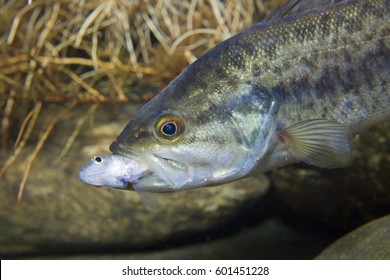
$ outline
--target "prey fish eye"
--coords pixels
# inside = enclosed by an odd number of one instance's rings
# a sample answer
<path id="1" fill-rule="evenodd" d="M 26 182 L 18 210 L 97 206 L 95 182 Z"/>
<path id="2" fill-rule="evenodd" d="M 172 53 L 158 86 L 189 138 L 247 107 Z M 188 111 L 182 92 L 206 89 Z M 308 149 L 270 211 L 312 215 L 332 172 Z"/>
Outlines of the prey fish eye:
<path id="1" fill-rule="evenodd" d="M 104 161 L 103 160 L 100 156 L 99 158 L 99 156 L 95 156 L 92 160 L 94 163 L 98 164 Z"/>
<path id="2" fill-rule="evenodd" d="M 167 115 L 169 116 L 163 116 L 156 122 L 155 129 L 155 135 L 158 139 L 163 141 L 166 142 L 176 142 L 182 139 L 183 133 L 185 129 L 185 125 L 183 119 L 177 116 Z"/>

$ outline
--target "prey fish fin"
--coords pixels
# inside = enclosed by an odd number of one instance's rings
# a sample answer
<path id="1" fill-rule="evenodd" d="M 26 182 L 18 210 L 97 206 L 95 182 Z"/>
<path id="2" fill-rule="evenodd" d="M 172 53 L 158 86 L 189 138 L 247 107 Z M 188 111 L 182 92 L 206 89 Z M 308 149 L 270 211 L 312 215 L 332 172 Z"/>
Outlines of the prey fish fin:
<path id="1" fill-rule="evenodd" d="M 156 193 L 150 192 L 141 191 L 137 192 L 141 199 L 144 204 L 148 207 L 153 208 L 157 208 L 160 206 Z"/>
<path id="2" fill-rule="evenodd" d="M 286 146 L 290 154 L 296 159 L 304 161 L 305 163 L 324 168 L 337 168 L 346 166 L 350 164 L 352 160 L 351 148 L 352 142 L 352 134 L 348 126 L 342 124 L 336 121 L 320 119 L 302 121 L 278 132 L 278 135 L 280 139 Z"/>

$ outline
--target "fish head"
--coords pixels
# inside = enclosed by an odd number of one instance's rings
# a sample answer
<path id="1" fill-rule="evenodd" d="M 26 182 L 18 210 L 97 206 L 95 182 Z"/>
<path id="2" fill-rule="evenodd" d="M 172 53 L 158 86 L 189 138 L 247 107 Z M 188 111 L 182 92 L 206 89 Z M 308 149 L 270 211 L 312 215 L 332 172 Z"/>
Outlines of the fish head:
<path id="1" fill-rule="evenodd" d="M 148 166 L 149 172 L 143 174 L 133 185 L 134 189 L 139 192 L 162 192 L 208 185 L 215 185 L 239 179 L 249 173 L 260 156 L 268 146 L 268 131 L 259 130 L 260 119 L 263 111 L 264 122 L 269 126 L 267 119 L 276 114 L 275 105 L 272 101 L 261 98 L 251 85 L 245 84 L 238 85 L 228 82 L 211 85 L 194 87 L 194 83 L 182 84 L 176 82 L 170 85 L 161 93 L 146 104 L 127 125 L 110 147 L 111 151 L 115 154 L 126 156 L 136 159 Z M 262 141 L 264 145 L 259 145 L 258 141 Z M 254 144 L 261 148 L 253 148 Z"/>
<path id="2" fill-rule="evenodd" d="M 141 162 L 145 162 L 150 170 L 136 182 L 132 182 L 138 190 L 154 192 L 157 191 L 168 191 L 180 187 L 190 180 L 188 165 L 192 164 L 189 159 L 190 153 L 185 156 L 181 152 L 185 145 L 183 141 L 188 132 L 188 124 L 187 119 L 181 114 L 177 112 L 167 111 L 160 111 L 151 110 L 151 113 L 144 110 L 131 121 L 117 138 L 117 140 L 110 145 L 110 149 L 113 153 L 139 160 Z"/>

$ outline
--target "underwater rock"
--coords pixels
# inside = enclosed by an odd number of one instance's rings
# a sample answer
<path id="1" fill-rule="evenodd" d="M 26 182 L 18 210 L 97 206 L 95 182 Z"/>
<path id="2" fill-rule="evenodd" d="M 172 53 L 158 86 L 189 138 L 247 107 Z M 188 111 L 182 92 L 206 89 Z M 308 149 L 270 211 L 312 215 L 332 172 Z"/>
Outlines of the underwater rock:
<path id="1" fill-rule="evenodd" d="M 372 221 L 354 230 L 336 241 L 329 246 L 321 253 L 315 259 L 357 259 L 376 260 L 383 259 L 390 260 L 390 215 Z"/>
<path id="2" fill-rule="evenodd" d="M 221 186 L 164 194 L 160 202 L 160 207 L 156 209 L 145 207 L 136 192 L 92 187 L 79 182 L 77 175 L 78 169 L 95 154 L 109 153 L 108 147 L 128 120 L 128 104 L 119 118 L 110 123 L 110 108 L 101 108 L 96 114 L 94 128 L 85 126 L 66 157 L 58 162 L 53 159 L 59 155 L 74 126 L 67 122 L 59 123 L 33 165 L 21 204 L 16 202 L 19 184 L 21 180 L 26 156 L 22 157 L 7 172 L 0 182 L 0 256 L 7 257 L 26 255 L 59 254 L 142 249 L 160 245 L 167 241 L 194 238 L 198 234 L 217 229 L 233 220 L 242 212 L 262 197 L 269 187 L 269 179 L 264 175 Z M 26 147 L 26 153 L 31 151 L 34 147 Z"/>
<path id="3" fill-rule="evenodd" d="M 282 200 L 298 215 L 329 226 L 334 226 L 346 231 L 385 214 L 390 213 L 390 190 L 389 186 L 390 162 L 388 138 L 390 140 L 390 124 L 386 123 L 371 129 L 355 139 L 353 147 L 354 161 L 350 167 L 330 170 L 317 168 L 304 165 L 294 165 L 271 172 L 271 181 Z"/>
<path id="4" fill-rule="evenodd" d="M 50 259 L 91 259 L 96 260 L 100 259 L 139 260 L 193 260 L 216 259 L 220 260 L 233 259 L 257 260 L 264 259 L 313 259 L 330 241 L 330 237 L 316 231 L 303 229 L 299 224 L 292 224 L 285 221 L 279 217 L 270 217 L 253 226 L 240 227 L 240 229 L 228 235 L 220 236 L 206 236 L 205 240 L 197 240 L 193 243 L 176 246 L 169 245 L 157 249 L 138 252 L 122 252 L 115 254 L 111 253 L 91 254 L 69 255 L 58 255 L 46 256 Z M 238 226 L 234 222 L 228 226 Z M 42 256 L 35 256 L 36 259 Z"/>

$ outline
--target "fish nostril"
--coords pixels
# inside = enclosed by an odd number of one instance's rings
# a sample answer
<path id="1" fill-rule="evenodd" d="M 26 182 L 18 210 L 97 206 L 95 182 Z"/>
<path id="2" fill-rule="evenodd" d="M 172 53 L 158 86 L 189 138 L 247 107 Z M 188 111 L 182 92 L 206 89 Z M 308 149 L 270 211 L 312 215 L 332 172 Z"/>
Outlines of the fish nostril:
<path id="1" fill-rule="evenodd" d="M 97 156 L 95 156 L 92 160 L 97 163 L 101 163 L 103 160 L 101 157 Z"/>

